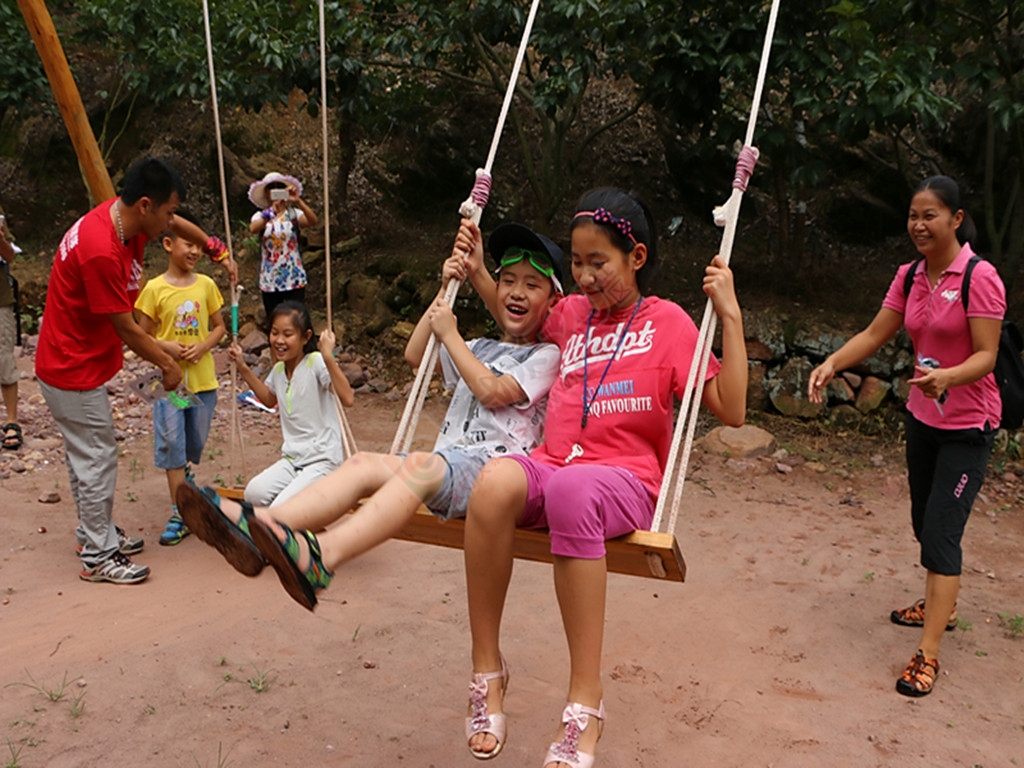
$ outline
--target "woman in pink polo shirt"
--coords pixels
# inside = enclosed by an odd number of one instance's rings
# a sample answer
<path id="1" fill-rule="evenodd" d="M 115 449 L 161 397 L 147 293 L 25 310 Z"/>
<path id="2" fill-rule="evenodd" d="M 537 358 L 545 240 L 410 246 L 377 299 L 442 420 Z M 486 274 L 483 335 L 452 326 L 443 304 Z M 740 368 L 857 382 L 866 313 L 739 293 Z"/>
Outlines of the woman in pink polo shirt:
<path id="1" fill-rule="evenodd" d="M 892 623 L 923 628 L 917 651 L 895 685 L 899 694 L 916 697 L 931 693 L 939 668 L 937 659 L 943 632 L 957 626 L 956 607 L 962 563 L 961 539 L 971 508 L 984 480 L 994 433 L 999 426 L 1001 399 L 993 374 L 1005 305 L 1005 289 L 995 268 L 988 261 L 979 261 L 972 274 L 966 311 L 961 296 L 964 271 L 974 254 L 969 243 L 977 233 L 969 216 L 961 209 L 958 185 L 946 176 L 934 176 L 922 182 L 914 192 L 908 215 L 908 232 L 922 258 L 899 267 L 879 311 L 871 323 L 811 373 L 808 390 L 811 401 L 822 402 L 822 391 L 835 375 L 872 355 L 904 325 L 913 343 L 917 364 L 907 405 L 906 446 L 913 530 L 921 546 L 921 565 L 927 569 L 925 597 L 912 606 L 891 612 Z M 910 269 L 915 269 L 908 292 L 905 287 Z"/>

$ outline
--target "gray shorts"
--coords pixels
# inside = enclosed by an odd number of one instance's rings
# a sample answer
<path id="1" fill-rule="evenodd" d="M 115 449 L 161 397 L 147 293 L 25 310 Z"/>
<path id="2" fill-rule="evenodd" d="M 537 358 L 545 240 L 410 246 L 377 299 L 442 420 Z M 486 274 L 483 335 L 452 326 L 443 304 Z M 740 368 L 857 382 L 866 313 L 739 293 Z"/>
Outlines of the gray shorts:
<path id="1" fill-rule="evenodd" d="M 426 502 L 426 506 L 441 519 L 446 520 L 465 517 L 471 492 L 476 479 L 483 467 L 491 459 L 491 455 L 487 450 L 470 448 L 450 448 L 433 452 L 445 460 L 447 467 L 442 485 L 438 492 Z"/>
<path id="2" fill-rule="evenodd" d="M 14 353 L 16 338 L 16 324 L 13 307 L 9 305 L 0 307 L 0 384 L 5 386 L 17 383 L 19 379 L 19 374 Z M 7 278 L 0 272 L 0 278 L 5 279 Z"/>

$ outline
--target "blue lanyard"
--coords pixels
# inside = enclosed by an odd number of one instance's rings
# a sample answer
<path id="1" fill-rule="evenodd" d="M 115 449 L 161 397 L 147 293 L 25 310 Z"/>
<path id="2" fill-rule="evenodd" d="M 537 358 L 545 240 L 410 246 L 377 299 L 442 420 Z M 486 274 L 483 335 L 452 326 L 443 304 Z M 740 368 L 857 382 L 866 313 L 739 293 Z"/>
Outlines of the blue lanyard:
<path id="1" fill-rule="evenodd" d="M 631 315 L 624 328 L 618 340 L 614 352 L 608 361 L 601 376 L 593 397 L 588 398 L 588 389 L 587 385 L 588 375 L 588 354 L 591 325 L 595 310 L 591 309 L 588 318 L 584 346 L 583 387 L 583 409 L 581 421 L 581 430 L 586 427 L 589 413 L 600 392 L 603 383 L 612 363 L 617 357 L 633 320 L 636 316 L 642 303 L 642 295 L 638 300 Z"/>

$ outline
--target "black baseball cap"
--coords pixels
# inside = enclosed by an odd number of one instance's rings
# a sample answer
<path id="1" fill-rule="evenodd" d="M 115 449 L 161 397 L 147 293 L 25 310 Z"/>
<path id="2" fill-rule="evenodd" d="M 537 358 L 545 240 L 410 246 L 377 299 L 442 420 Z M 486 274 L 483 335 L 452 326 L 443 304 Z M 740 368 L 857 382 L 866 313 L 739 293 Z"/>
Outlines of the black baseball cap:
<path id="1" fill-rule="evenodd" d="M 518 247 L 547 254 L 553 271 L 551 278 L 557 292 L 562 293 L 563 269 L 563 250 L 549 238 L 532 230 L 524 225 L 512 221 L 501 225 L 492 232 L 488 240 L 488 249 L 494 262 L 500 266 L 502 258 L 508 249 Z"/>

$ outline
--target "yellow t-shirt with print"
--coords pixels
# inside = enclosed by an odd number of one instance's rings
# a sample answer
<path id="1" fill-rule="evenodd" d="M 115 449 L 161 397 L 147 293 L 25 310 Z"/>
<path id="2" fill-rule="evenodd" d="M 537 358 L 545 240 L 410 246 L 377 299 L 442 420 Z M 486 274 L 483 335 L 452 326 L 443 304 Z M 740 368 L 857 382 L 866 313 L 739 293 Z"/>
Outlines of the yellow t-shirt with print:
<path id="1" fill-rule="evenodd" d="M 196 274 L 196 283 L 186 287 L 178 287 L 168 284 L 163 274 L 148 281 L 137 298 L 135 308 L 150 317 L 156 325 L 156 338 L 165 341 L 175 341 L 185 344 L 200 343 L 209 336 L 211 314 L 221 309 L 224 303 L 221 293 L 211 278 L 202 274 Z M 178 361 L 185 385 L 192 392 L 210 391 L 218 388 L 213 357 L 208 351 L 195 365 L 182 359 Z"/>

